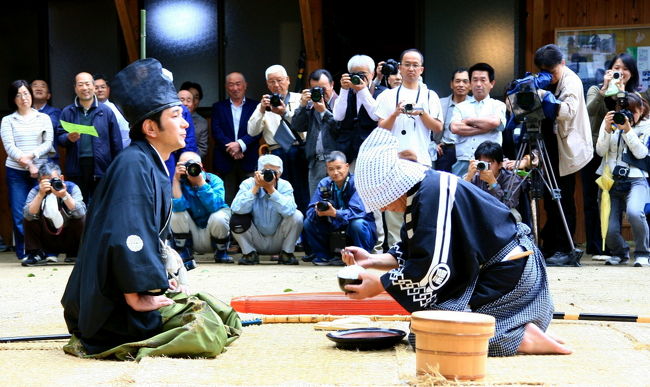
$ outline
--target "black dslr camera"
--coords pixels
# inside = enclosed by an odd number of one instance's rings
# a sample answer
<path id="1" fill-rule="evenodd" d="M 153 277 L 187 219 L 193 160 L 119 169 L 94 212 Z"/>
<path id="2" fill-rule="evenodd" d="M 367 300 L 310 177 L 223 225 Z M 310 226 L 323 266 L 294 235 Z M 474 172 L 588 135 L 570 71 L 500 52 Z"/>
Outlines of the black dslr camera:
<path id="1" fill-rule="evenodd" d="M 613 116 L 613 120 L 617 125 L 621 125 L 625 124 L 626 116 L 632 126 L 635 118 L 632 113 L 628 108 L 628 98 L 626 92 L 623 91 L 616 94 L 616 111 Z"/>
<path id="2" fill-rule="evenodd" d="M 60 191 L 64 189 L 65 187 L 64 183 L 63 182 L 60 178 L 55 178 L 57 177 L 50 179 L 51 188 L 56 191 Z"/>
<path id="3" fill-rule="evenodd" d="M 398 66 L 399 66 L 398 62 L 393 59 L 388 59 L 382 66 L 381 73 L 386 77 L 397 74 L 398 72 Z"/>
<path id="4" fill-rule="evenodd" d="M 361 84 L 362 81 L 366 80 L 366 76 L 361 72 L 352 72 L 348 75 L 350 76 L 350 80 L 353 85 L 357 85 Z"/>
<path id="5" fill-rule="evenodd" d="M 263 177 L 264 181 L 268 182 L 272 182 L 276 177 L 278 172 L 272 169 L 263 169 L 261 172 L 261 173 Z"/>
<path id="6" fill-rule="evenodd" d="M 282 105 L 282 97 L 281 95 L 277 93 L 274 93 L 269 96 L 271 106 L 276 107 L 278 107 Z"/>
<path id="7" fill-rule="evenodd" d="M 311 100 L 314 102 L 319 102 L 323 99 L 324 95 L 324 90 L 323 88 L 319 86 L 314 86 L 316 87 L 311 88 L 310 92 L 311 94 Z"/>
<path id="8" fill-rule="evenodd" d="M 329 209 L 329 205 L 331 197 L 331 192 L 328 186 L 320 186 L 319 189 L 321 197 L 323 200 L 317 202 L 316 205 L 316 209 L 321 212 L 326 211 Z"/>
<path id="9" fill-rule="evenodd" d="M 477 161 L 476 164 L 476 169 L 479 171 L 489 170 L 490 163 L 485 161 Z"/>
<path id="10" fill-rule="evenodd" d="M 185 162 L 184 167 L 185 165 L 187 175 L 194 177 L 196 177 L 200 175 L 202 171 L 202 168 L 200 164 L 194 160 L 189 160 Z"/>

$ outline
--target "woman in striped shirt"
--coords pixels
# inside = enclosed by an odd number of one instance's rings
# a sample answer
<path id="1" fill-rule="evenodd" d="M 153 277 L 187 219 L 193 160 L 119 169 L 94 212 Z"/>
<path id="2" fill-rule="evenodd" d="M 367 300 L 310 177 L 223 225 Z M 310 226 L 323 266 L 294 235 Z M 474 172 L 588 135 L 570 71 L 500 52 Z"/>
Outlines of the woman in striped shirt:
<path id="1" fill-rule="evenodd" d="M 0 127 L 1 138 L 7 155 L 6 164 L 6 179 L 12 216 L 17 259 L 25 259 L 22 217 L 22 210 L 27 196 L 31 188 L 37 184 L 36 177 L 39 166 L 47 161 L 47 155 L 51 148 L 53 136 L 53 130 L 51 121 L 48 116 L 32 108 L 32 94 L 29 84 L 24 80 L 18 80 L 11 83 L 8 94 L 9 107 L 17 111 L 3 118 Z"/>

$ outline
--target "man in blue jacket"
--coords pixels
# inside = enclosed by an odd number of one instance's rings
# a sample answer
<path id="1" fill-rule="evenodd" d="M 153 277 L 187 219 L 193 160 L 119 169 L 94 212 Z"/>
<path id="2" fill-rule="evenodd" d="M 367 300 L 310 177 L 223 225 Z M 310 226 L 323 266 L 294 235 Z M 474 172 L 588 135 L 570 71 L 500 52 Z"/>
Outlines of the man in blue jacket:
<path id="1" fill-rule="evenodd" d="M 99 103 L 95 95 L 94 80 L 91 74 L 84 72 L 75 75 L 75 88 L 76 97 L 74 103 L 65 107 L 60 116 L 60 121 L 55 133 L 59 144 L 66 148 L 65 168 L 68 179 L 78 185 L 84 197 L 88 203 L 92 198 L 93 192 L 114 158 L 122 149 L 122 140 L 119 125 L 113 112 L 109 107 Z M 76 132 L 67 132 L 60 123 L 61 121 L 89 126 L 93 126 L 97 132 L 97 137 Z"/>
<path id="2" fill-rule="evenodd" d="M 213 104 L 212 111 L 211 129 L 215 144 L 213 155 L 213 167 L 217 174 L 223 179 L 226 192 L 226 203 L 231 204 L 238 190 L 239 184 L 247 178 L 252 176 L 257 166 L 259 142 L 260 135 L 250 136 L 247 132 L 247 124 L 257 105 L 258 101 L 246 97 L 247 83 L 242 73 L 232 72 L 226 76 L 226 90 L 229 98 Z"/>
<path id="3" fill-rule="evenodd" d="M 176 167 L 172 185 L 172 201 L 173 205 L 171 221 L 171 227 L 174 234 L 175 245 L 189 270 L 195 267 L 192 257 L 192 249 L 202 253 L 214 251 L 214 258 L 216 263 L 233 263 L 233 259 L 226 254 L 229 231 L 230 210 L 224 199 L 224 188 L 222 180 L 216 175 L 202 171 L 201 157 L 196 152 L 184 152 L 180 156 Z"/>
<path id="4" fill-rule="evenodd" d="M 353 175 L 349 173 L 349 165 L 343 152 L 333 151 L 327 156 L 326 163 L 328 177 L 322 179 L 314 192 L 306 214 L 303 227 L 303 233 L 308 246 L 308 250 L 313 258 L 312 263 L 321 266 L 329 265 L 342 266 L 343 262 L 340 257 L 340 250 L 347 245 L 362 246 L 367 250 L 372 250 L 377 239 L 375 221 L 372 213 L 367 213 L 363 204 L 356 190 Z"/>

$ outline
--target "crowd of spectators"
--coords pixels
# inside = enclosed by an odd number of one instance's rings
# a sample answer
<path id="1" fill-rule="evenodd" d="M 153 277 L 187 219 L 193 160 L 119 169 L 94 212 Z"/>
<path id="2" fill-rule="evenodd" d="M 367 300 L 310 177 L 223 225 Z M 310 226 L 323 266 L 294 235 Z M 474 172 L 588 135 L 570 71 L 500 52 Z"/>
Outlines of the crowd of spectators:
<path id="1" fill-rule="evenodd" d="M 216 263 L 234 263 L 231 253 L 242 252 L 237 264 L 252 265 L 260 263 L 259 254 L 270 254 L 279 264 L 298 265 L 294 251 L 303 248 L 306 253 L 302 260 L 317 265 L 343 265 L 339 250 L 350 244 L 380 253 L 399 241 L 404 218 L 398 211 L 366 211 L 354 187 L 355 162 L 361 145 L 374 128 L 382 127 L 398 139 L 400 156 L 457 177 L 495 197 L 509 209 L 515 219 L 531 225 L 531 203 L 526 169 L 539 167 L 540 149 L 522 158 L 503 142 L 520 147 L 522 128 L 507 128 L 512 107 L 491 95 L 497 74 L 489 63 L 469 64 L 451 71 L 450 90 L 437 90 L 448 96 L 441 98 L 423 82 L 424 55 L 416 49 L 407 49 L 396 60 L 376 62 L 367 55 L 354 55 L 338 80 L 326 69 L 316 69 L 308 75 L 306 84 L 292 93 L 290 76 L 281 64 L 270 65 L 263 75 L 268 91 L 260 96 L 247 96 L 247 78 L 240 72 L 230 72 L 223 81 L 228 97 L 212 105 L 210 118 L 198 111 L 204 93 L 200 83 L 184 81 L 178 92 L 187 126 L 186 146 L 166 159 L 173 199 L 171 223 L 175 246 L 189 270 L 195 267 L 194 252 L 213 254 Z M 550 265 L 574 265 L 577 258 L 569 239 L 575 237 L 576 209 L 573 198 L 578 172 L 583 184 L 587 253 L 612 265 L 625 264 L 630 258 L 629 247 L 621 235 L 622 214 L 626 213 L 635 237 L 635 266 L 649 266 L 648 227 L 644 210 L 649 201 L 648 172 L 643 161 L 648 155 L 648 105 L 645 95 L 638 94 L 639 76 L 634 57 L 623 53 L 610 60 L 601 85 L 590 88 L 585 98 L 581 80 L 566 64 L 557 45 L 546 45 L 535 52 L 534 61 L 538 70 L 549 74 L 550 83 L 538 92 L 540 97 L 552 93 L 552 116 L 541 121 L 540 130 L 548 158 L 547 173 L 555 176 L 562 198 L 553 197 L 550 189 L 544 191 L 546 220 L 536 240 Z M 57 261 L 57 254 L 66 253 L 66 261 L 74 261 L 84 223 L 86 205 L 92 203 L 94 191 L 116 157 L 131 141 L 125 116 L 110 100 L 110 81 L 105 75 L 80 72 L 74 78 L 75 99 L 61 110 L 49 105 L 51 94 L 46 80 L 16 81 L 9 86 L 9 106 L 14 112 L 2 119 L 2 141 L 8 156 L 5 163 L 16 257 L 27 267 Z M 600 232 L 597 176 L 614 173 L 611 211 L 605 245 Z M 262 74 L 246 74 L 252 79 L 261 79 Z"/>

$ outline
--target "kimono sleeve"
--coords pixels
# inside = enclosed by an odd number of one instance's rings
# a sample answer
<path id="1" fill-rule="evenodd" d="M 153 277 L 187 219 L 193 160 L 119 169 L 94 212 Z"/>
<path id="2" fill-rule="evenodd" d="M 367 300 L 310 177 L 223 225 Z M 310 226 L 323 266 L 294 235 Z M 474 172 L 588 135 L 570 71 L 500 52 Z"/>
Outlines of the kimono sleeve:
<path id="1" fill-rule="evenodd" d="M 168 180 L 159 181 L 144 167 L 138 168 L 113 168 L 114 178 L 120 184 L 106 184 L 116 188 L 107 195 L 103 195 L 103 200 L 110 198 L 112 210 L 107 215 L 103 232 L 108 234 L 108 267 L 119 291 L 123 293 L 146 292 L 161 293 L 168 288 L 168 281 L 161 255 L 159 233 L 164 221 L 160 213 L 162 196 L 160 184 L 165 184 Z"/>

